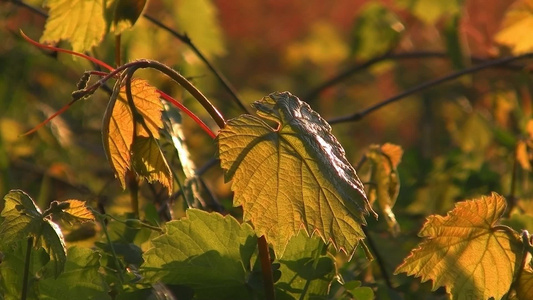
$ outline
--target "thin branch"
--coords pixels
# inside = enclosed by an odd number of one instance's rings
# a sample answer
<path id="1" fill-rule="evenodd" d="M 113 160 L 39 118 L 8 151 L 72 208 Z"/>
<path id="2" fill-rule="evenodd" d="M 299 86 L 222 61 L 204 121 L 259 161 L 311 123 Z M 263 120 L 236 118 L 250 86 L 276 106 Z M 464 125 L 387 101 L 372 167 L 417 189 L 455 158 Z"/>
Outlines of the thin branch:
<path id="1" fill-rule="evenodd" d="M 387 285 L 390 289 L 394 289 L 394 287 L 391 280 L 385 265 L 385 262 L 382 256 L 378 250 L 378 247 L 369 233 L 368 229 L 364 226 L 362 226 L 363 231 L 366 237 L 366 241 L 368 242 L 368 245 L 371 250 L 372 251 L 377 263 L 383 277 Z"/>
<path id="2" fill-rule="evenodd" d="M 333 119 L 328 121 L 331 125 L 346 122 L 358 121 L 367 115 L 387 105 L 413 94 L 442 83 L 448 81 L 488 68 L 501 66 L 517 60 L 533 57 L 533 53 L 527 53 L 522 55 L 502 58 L 485 62 L 481 64 L 456 72 L 447 75 L 421 84 L 411 88 L 399 94 L 378 103 L 351 115 L 346 116 Z"/>
<path id="3" fill-rule="evenodd" d="M 448 59 L 449 55 L 444 52 L 419 51 L 415 52 L 395 53 L 388 52 L 384 54 L 353 66 L 329 79 L 323 83 L 312 89 L 301 98 L 309 101 L 318 97 L 321 92 L 347 79 L 358 72 L 366 69 L 380 62 L 388 60 L 420 59 L 425 58 L 429 58 Z M 501 65 L 497 67 L 501 67 L 513 70 L 522 70 L 524 66 L 516 65 Z M 483 63 L 489 60 L 474 56 L 470 59 L 475 63 Z"/>
<path id="4" fill-rule="evenodd" d="M 249 112 L 247 108 L 242 101 L 238 95 L 235 89 L 226 77 L 210 62 L 196 46 L 186 34 L 181 34 L 157 20 L 157 19 L 147 14 L 144 14 L 143 17 L 159 27 L 165 30 L 178 39 L 191 48 L 191 49 L 205 64 L 211 71 L 219 81 L 226 90 L 232 97 L 237 105 L 245 112 Z"/>

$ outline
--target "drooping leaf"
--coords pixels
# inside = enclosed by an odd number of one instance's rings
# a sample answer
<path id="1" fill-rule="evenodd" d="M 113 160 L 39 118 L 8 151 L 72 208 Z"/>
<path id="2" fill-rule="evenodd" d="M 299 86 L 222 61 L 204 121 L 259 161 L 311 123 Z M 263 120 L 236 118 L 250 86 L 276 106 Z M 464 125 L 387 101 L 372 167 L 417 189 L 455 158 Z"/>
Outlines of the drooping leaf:
<path id="1" fill-rule="evenodd" d="M 220 131 L 218 138 L 221 165 L 225 172 L 225 181 L 233 179 L 232 188 L 235 193 L 233 205 L 243 205 L 244 219 L 252 222 L 258 235 L 265 235 L 268 241 L 273 244 L 277 256 L 281 257 L 289 239 L 304 228 L 309 235 L 316 232 L 326 242 L 332 242 L 336 248 L 342 250 L 351 255 L 357 244 L 364 236 L 361 226 L 365 224 L 364 215 L 372 212 L 361 183 L 353 168 L 347 160 L 342 147 L 331 133 L 330 125 L 306 104 L 288 92 L 272 94 L 255 103 L 259 117 L 279 123 L 279 127 L 275 129 L 259 118 L 249 115 L 243 115 L 228 122 L 226 127 Z"/>
<path id="2" fill-rule="evenodd" d="M 111 299 L 109 292 L 109 287 L 105 280 L 103 274 L 99 273 L 100 263 L 100 255 L 89 248 L 71 247 L 69 253 L 65 267 L 65 271 L 56 279 L 49 278 L 43 279 L 38 281 L 40 298 L 41 299 Z"/>
<path id="3" fill-rule="evenodd" d="M 104 15 L 104 0 L 93 0 L 89 1 L 83 0 L 47 0 L 45 5 L 50 7 L 49 16 L 45 25 L 45 29 L 40 41 L 44 43 L 54 43 L 60 40 L 66 40 L 70 41 L 73 51 L 78 52 L 83 52 L 99 44 L 105 34 L 106 26 Z"/>
<path id="4" fill-rule="evenodd" d="M 8 245 L 21 239 L 34 238 L 34 245 L 36 248 L 43 247 L 53 261 L 54 265 L 54 275 L 57 276 L 63 271 L 66 258 L 66 249 L 62 232 L 59 227 L 46 216 L 43 215 L 31 197 L 20 190 L 13 190 L 4 197 L 4 209 L 1 214 L 3 221 L 0 230 L 0 238 L 4 244 Z"/>
<path id="5" fill-rule="evenodd" d="M 398 177 L 398 173 L 396 169 L 401 159 L 403 152 L 402 148 L 397 145 L 387 143 L 381 146 L 377 145 L 372 145 L 366 155 L 372 165 L 371 180 L 372 184 L 368 186 L 369 191 L 368 195 L 371 204 L 377 202 L 393 235 L 399 234 L 400 228 L 392 209 L 394 207 L 399 191 L 400 185 Z"/>
<path id="6" fill-rule="evenodd" d="M 117 0 L 114 4 L 113 21 L 112 20 L 113 27 L 112 29 L 116 35 L 120 34 L 124 31 L 134 26 L 146 6 L 147 0 Z"/>
<path id="7" fill-rule="evenodd" d="M 153 182 L 158 181 L 164 186 L 168 187 L 169 191 L 172 191 L 173 180 L 170 168 L 155 139 L 148 137 L 136 137 L 133 142 L 131 149 L 133 170 L 142 178 L 144 178 L 149 182 Z"/>
<path id="8" fill-rule="evenodd" d="M 325 245 L 321 239 L 317 237 L 310 238 L 302 232 L 289 241 L 283 257 L 280 261 L 281 278 L 275 283 L 275 287 L 278 291 L 278 298 L 284 299 L 281 294 L 291 296 L 295 299 L 317 299 L 320 297 L 324 297 L 328 294 L 330 286 L 336 274 L 336 270 L 335 263 L 332 257 L 325 252 Z"/>
<path id="9" fill-rule="evenodd" d="M 522 244 L 517 235 L 498 227 L 498 222 L 506 208 L 506 202 L 504 198 L 494 192 L 491 196 L 484 196 L 478 199 L 458 203 L 455 208 L 444 217 L 435 215 L 430 216 L 419 233 L 425 240 L 415 249 L 411 253 L 397 269 L 395 273 L 405 272 L 409 275 L 420 277 L 422 281 L 433 280 L 433 289 L 444 285 L 454 300 L 467 295 L 474 299 L 488 299 L 492 297 L 499 300 L 507 293 L 512 283 L 514 272 L 519 266 L 522 249 Z"/>
<path id="10" fill-rule="evenodd" d="M 133 170 L 132 165 L 131 149 L 135 136 L 150 137 L 150 135 L 141 124 L 134 122 L 134 117 L 127 100 L 126 91 L 126 87 L 117 82 L 113 95 L 109 103 L 104 117 L 103 134 L 103 139 L 105 151 L 113 169 L 123 188 L 126 187 L 125 175 L 128 170 Z M 161 116 L 163 107 L 156 89 L 144 80 L 134 79 L 131 85 L 131 90 L 134 104 L 137 110 L 142 116 L 146 125 L 155 139 L 159 138 L 159 129 L 163 127 Z"/>
<path id="11" fill-rule="evenodd" d="M 209 213 L 194 209 L 188 209 L 186 217 L 180 220 L 168 222 L 165 226 L 166 233 L 152 240 L 153 247 L 145 252 L 143 256 L 144 260 L 141 270 L 146 282 L 152 282 L 160 281 L 167 284 L 184 285 L 195 290 L 195 299 L 250 299 L 250 293 L 246 282 L 251 271 L 250 261 L 256 247 L 257 239 L 253 230 L 248 224 L 240 224 L 231 216 L 224 217 L 217 213 Z"/>
<path id="12" fill-rule="evenodd" d="M 511 48 L 512 52 L 516 55 L 522 54 L 533 50 L 533 37 L 531 37 L 531 29 L 533 26 L 533 0 L 518 0 L 512 5 L 506 13 L 503 21 L 501 30 L 496 34 L 495 38 L 496 42 L 507 46 Z"/>
<path id="13" fill-rule="evenodd" d="M 82 223 L 90 221 L 95 221 L 95 218 L 91 211 L 86 207 L 86 202 L 74 199 L 69 199 L 71 200 L 67 200 L 60 202 L 67 207 L 62 209 L 60 214 L 58 214 L 63 220 L 71 224 L 78 223 Z"/>

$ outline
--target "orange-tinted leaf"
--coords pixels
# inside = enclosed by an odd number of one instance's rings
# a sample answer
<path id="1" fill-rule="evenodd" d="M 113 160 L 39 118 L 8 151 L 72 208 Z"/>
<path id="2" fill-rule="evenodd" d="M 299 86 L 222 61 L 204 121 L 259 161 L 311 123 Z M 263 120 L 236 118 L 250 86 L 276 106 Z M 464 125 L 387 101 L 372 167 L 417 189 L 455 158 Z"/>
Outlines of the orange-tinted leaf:
<path id="1" fill-rule="evenodd" d="M 152 182 L 158 181 L 167 188 L 171 193 L 173 180 L 171 172 L 167 162 L 161 151 L 160 147 L 154 139 L 143 137 L 136 137 L 131 148 L 133 169 L 141 178 L 145 178 L 147 181 Z"/>
<path id="2" fill-rule="evenodd" d="M 150 136 L 141 124 L 134 125 L 133 115 L 127 101 L 125 85 L 119 88 L 115 85 L 115 91 L 109 103 L 104 117 L 103 134 L 104 145 L 107 156 L 116 175 L 120 181 L 123 188 L 125 188 L 125 175 L 127 170 L 131 170 L 131 147 L 134 139 L 134 135 L 146 137 Z M 159 138 L 159 129 L 163 127 L 163 123 L 161 117 L 163 107 L 156 89 L 143 80 L 138 79 L 134 79 L 131 85 L 133 100 L 137 110 L 142 116 L 150 132 L 155 139 Z"/>
<path id="3" fill-rule="evenodd" d="M 83 201 L 73 199 L 60 202 L 63 204 L 68 204 L 68 207 L 62 210 L 61 218 L 70 223 L 81 223 L 91 221 L 95 221 L 95 218 L 91 211 L 87 208 L 85 200 Z"/>
<path id="4" fill-rule="evenodd" d="M 507 46 L 511 48 L 513 53 L 517 55 L 525 53 L 533 50 L 533 37 L 531 34 L 531 28 L 533 28 L 533 0 L 518 0 L 508 11 L 505 16 L 504 20 L 502 24 L 502 28 L 495 37 L 495 40 L 499 43 Z"/>
<path id="5" fill-rule="evenodd" d="M 506 209 L 506 202 L 504 198 L 494 193 L 490 196 L 484 196 L 478 199 L 461 202 L 451 211 L 445 217 L 436 215 L 430 216 L 418 235 L 426 239 L 415 249 L 411 253 L 397 269 L 395 273 L 405 272 L 409 275 L 420 277 L 422 281 L 433 280 L 433 290 L 440 286 L 444 286 L 453 299 L 488 299 L 492 297 L 499 300 L 507 293 L 511 285 L 515 271 L 519 266 L 523 248 L 518 235 L 497 227 L 497 223 Z"/>
<path id="6" fill-rule="evenodd" d="M 519 141 L 516 147 L 516 159 L 517 161 L 521 166 L 524 170 L 531 170 L 531 166 L 530 159 L 527 147 L 527 143 L 524 141 Z"/>

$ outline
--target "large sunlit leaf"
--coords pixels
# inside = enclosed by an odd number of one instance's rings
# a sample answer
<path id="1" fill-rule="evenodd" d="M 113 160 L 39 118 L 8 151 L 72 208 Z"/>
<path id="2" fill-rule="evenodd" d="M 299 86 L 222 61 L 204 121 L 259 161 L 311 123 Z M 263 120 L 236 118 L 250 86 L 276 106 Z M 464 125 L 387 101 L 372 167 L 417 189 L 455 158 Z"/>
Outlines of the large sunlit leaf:
<path id="1" fill-rule="evenodd" d="M 46 0 L 46 6 L 50 8 L 49 12 L 49 16 L 45 25 L 45 29 L 40 41 L 45 43 L 48 42 L 54 43 L 60 40 L 69 40 L 74 51 L 79 52 L 83 52 L 100 43 L 106 31 L 106 24 L 104 16 L 104 0 Z"/>
<path id="2" fill-rule="evenodd" d="M 399 192 L 400 184 L 396 168 L 400 161 L 403 154 L 402 148 L 397 145 L 387 143 L 381 146 L 377 145 L 372 145 L 366 155 L 367 159 L 371 162 L 372 168 L 370 181 L 373 183 L 367 188 L 369 189 L 368 196 L 371 204 L 377 202 L 393 235 L 399 234 L 400 228 L 392 209 L 394 206 Z"/>
<path id="3" fill-rule="evenodd" d="M 147 283 L 160 281 L 166 284 L 184 285 L 195 290 L 195 299 L 250 299 L 251 295 L 248 289 L 247 281 L 251 271 L 250 260 L 256 248 L 257 238 L 252 228 L 246 223 L 241 225 L 231 216 L 224 217 L 217 213 L 209 213 L 194 209 L 188 209 L 186 218 L 166 223 L 164 234 L 152 240 L 153 247 L 143 254 L 144 263 L 140 268 Z"/>
<path id="4" fill-rule="evenodd" d="M 328 294 L 330 285 L 336 274 L 335 262 L 331 256 L 327 254 L 326 247 L 322 240 L 317 237 L 310 238 L 302 232 L 290 240 L 285 251 L 283 258 L 279 260 L 280 266 L 281 276 L 274 286 L 278 291 L 278 298 L 283 299 L 291 297 L 294 299 L 317 299 L 317 297 L 324 297 Z"/>
<path id="5" fill-rule="evenodd" d="M 533 26 L 533 0 L 517 0 L 506 13 L 503 21 L 501 30 L 496 34 L 495 39 L 498 43 L 505 45 L 511 48 L 512 52 L 516 55 L 522 54 L 533 50 L 533 38 L 531 35 L 531 29 Z"/>
<path id="6" fill-rule="evenodd" d="M 433 290 L 440 286 L 444 286 L 453 299 L 466 299 L 467 296 L 473 299 L 488 299 L 492 297 L 499 300 L 507 293 L 511 285 L 515 271 L 519 267 L 522 248 L 522 244 L 517 235 L 503 229 L 497 224 L 506 208 L 506 202 L 504 198 L 494 193 L 490 196 L 484 196 L 478 199 L 458 203 L 455 208 L 444 217 L 435 215 L 430 216 L 419 233 L 425 240 L 415 249 L 411 253 L 394 273 L 404 272 L 410 275 L 421 277 L 422 281 L 433 280 Z"/>
<path id="7" fill-rule="evenodd" d="M 133 170 L 132 165 L 132 158 L 131 154 L 133 141 L 136 136 L 147 137 L 151 137 L 141 124 L 134 122 L 134 118 L 127 100 L 125 85 L 120 87 L 116 86 L 115 91 L 109 103 L 104 117 L 103 134 L 103 141 L 107 156 L 123 188 L 127 187 L 125 177 L 128 170 Z M 144 80 L 134 79 L 131 85 L 131 91 L 134 104 L 137 110 L 142 116 L 151 134 L 155 139 L 159 138 L 159 129 L 163 127 L 163 123 L 161 117 L 163 107 L 156 89 Z M 149 160 L 149 156 L 142 159 Z"/>
<path id="8" fill-rule="evenodd" d="M 62 232 L 58 226 L 48 218 L 50 216 L 44 216 L 31 197 L 22 191 L 18 190 L 13 190 L 4 197 L 4 208 L 1 214 L 3 221 L 0 225 L 0 238 L 4 244 L 8 245 L 21 239 L 26 239 L 30 237 L 34 238 L 34 245 L 36 248 L 43 247 L 53 261 L 54 267 L 54 275 L 58 276 L 63 270 L 66 259 L 66 249 Z"/>
<path id="9" fill-rule="evenodd" d="M 365 224 L 364 215 L 372 212 L 360 181 L 355 171 L 346 158 L 342 147 L 332 134 L 330 125 L 306 104 L 288 92 L 271 94 L 254 104 L 259 116 L 265 119 L 279 123 L 279 127 L 274 129 L 261 119 L 250 115 L 244 115 L 228 121 L 227 126 L 221 130 L 218 139 L 221 165 L 225 171 L 225 181 L 233 180 L 234 206 L 243 205 L 244 219 L 252 221 L 258 235 L 265 235 L 268 241 L 272 243 L 278 257 L 282 256 L 289 239 L 295 235 L 303 228 L 308 234 L 317 233 L 326 242 L 331 242 L 337 248 L 351 255 L 358 243 L 364 236 L 361 226 Z"/>
<path id="10" fill-rule="evenodd" d="M 96 252 L 88 248 L 73 247 L 69 249 L 69 253 L 64 272 L 57 279 L 47 278 L 39 281 L 39 299 L 112 299 L 109 295 L 109 287 L 104 279 L 104 275 L 99 272 L 100 264 L 100 255 Z"/>

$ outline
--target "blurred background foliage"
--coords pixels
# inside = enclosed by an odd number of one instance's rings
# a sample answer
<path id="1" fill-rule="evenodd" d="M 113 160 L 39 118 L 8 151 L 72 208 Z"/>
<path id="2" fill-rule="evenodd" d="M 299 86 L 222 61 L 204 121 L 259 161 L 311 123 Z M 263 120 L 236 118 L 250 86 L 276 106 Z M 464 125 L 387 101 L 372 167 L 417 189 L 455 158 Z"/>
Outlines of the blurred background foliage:
<path id="1" fill-rule="evenodd" d="M 524 34 L 533 18 L 531 1 L 471 0 L 341 0 L 337 1 L 151 0 L 144 12 L 189 38 L 222 72 L 235 87 L 246 105 L 274 91 L 289 91 L 305 100 L 327 120 L 352 114 L 419 84 L 495 58 L 531 51 L 532 34 Z M 383 220 L 371 223 L 372 235 L 386 256 L 385 266 L 391 272 L 417 242 L 416 235 L 426 215 L 449 211 L 455 202 L 494 191 L 508 196 L 514 210 L 527 213 L 513 219 L 514 226 L 531 230 L 533 193 L 530 178 L 533 129 L 528 125 L 532 112 L 532 81 L 530 61 L 522 60 L 494 68 L 489 68 L 422 90 L 355 121 L 340 122 L 333 125 L 333 131 L 345 148 L 349 160 L 356 166 L 371 144 L 395 143 L 403 147 L 405 154 L 398 168 L 401 184 L 398 201 L 394 209 L 403 232 L 395 239 L 390 239 Z M 36 40 L 42 35 L 45 18 L 12 0 L 0 5 L 0 195 L 19 187 L 34 196 L 40 207 L 47 207 L 52 200 L 76 198 L 88 201 L 90 205 L 118 213 L 130 212 L 128 192 L 122 191 L 106 159 L 101 142 L 101 121 L 110 95 L 100 90 L 90 99 L 77 103 L 63 115 L 32 135 L 20 136 L 70 101 L 82 72 L 95 68 L 90 63 L 67 55 L 40 51 L 21 39 L 19 29 Z M 163 62 L 187 76 L 229 119 L 243 113 L 205 65 L 189 47 L 142 16 L 134 27 L 122 33 L 122 61 L 149 58 Z M 192 120 L 183 116 L 183 135 L 195 168 L 200 168 L 214 158 L 215 144 Z M 178 86 L 153 71 L 143 71 L 138 74 L 182 102 L 216 130 L 216 125 L 196 102 Z M 231 193 L 217 165 L 203 172 L 201 189 L 231 212 Z M 378 285 L 383 284 L 378 269 L 373 272 L 363 254 L 342 267 L 345 280 L 357 280 Z M 141 189 L 141 200 L 146 218 L 153 217 L 155 209 L 165 202 L 159 187 L 143 185 Z M 114 60 L 115 39 L 110 33 L 90 54 L 111 64 Z M 404 277 L 395 277 L 395 281 L 414 295 L 421 295 L 431 288 L 426 284 L 420 286 Z M 177 194 L 173 210 L 177 217 L 183 213 L 184 200 Z M 33 0 L 24 2 L 42 10 L 42 1 Z M 360 173 L 363 180 L 367 179 L 364 167 Z M 58 47 L 69 48 L 69 44 L 63 41 Z M 184 180 L 184 172 L 178 171 L 179 179 Z M 386 299 L 391 295 L 378 295 L 378 299 Z M 173 157 L 174 167 L 182 168 Z M 333 77 L 338 79 L 326 86 Z"/>

